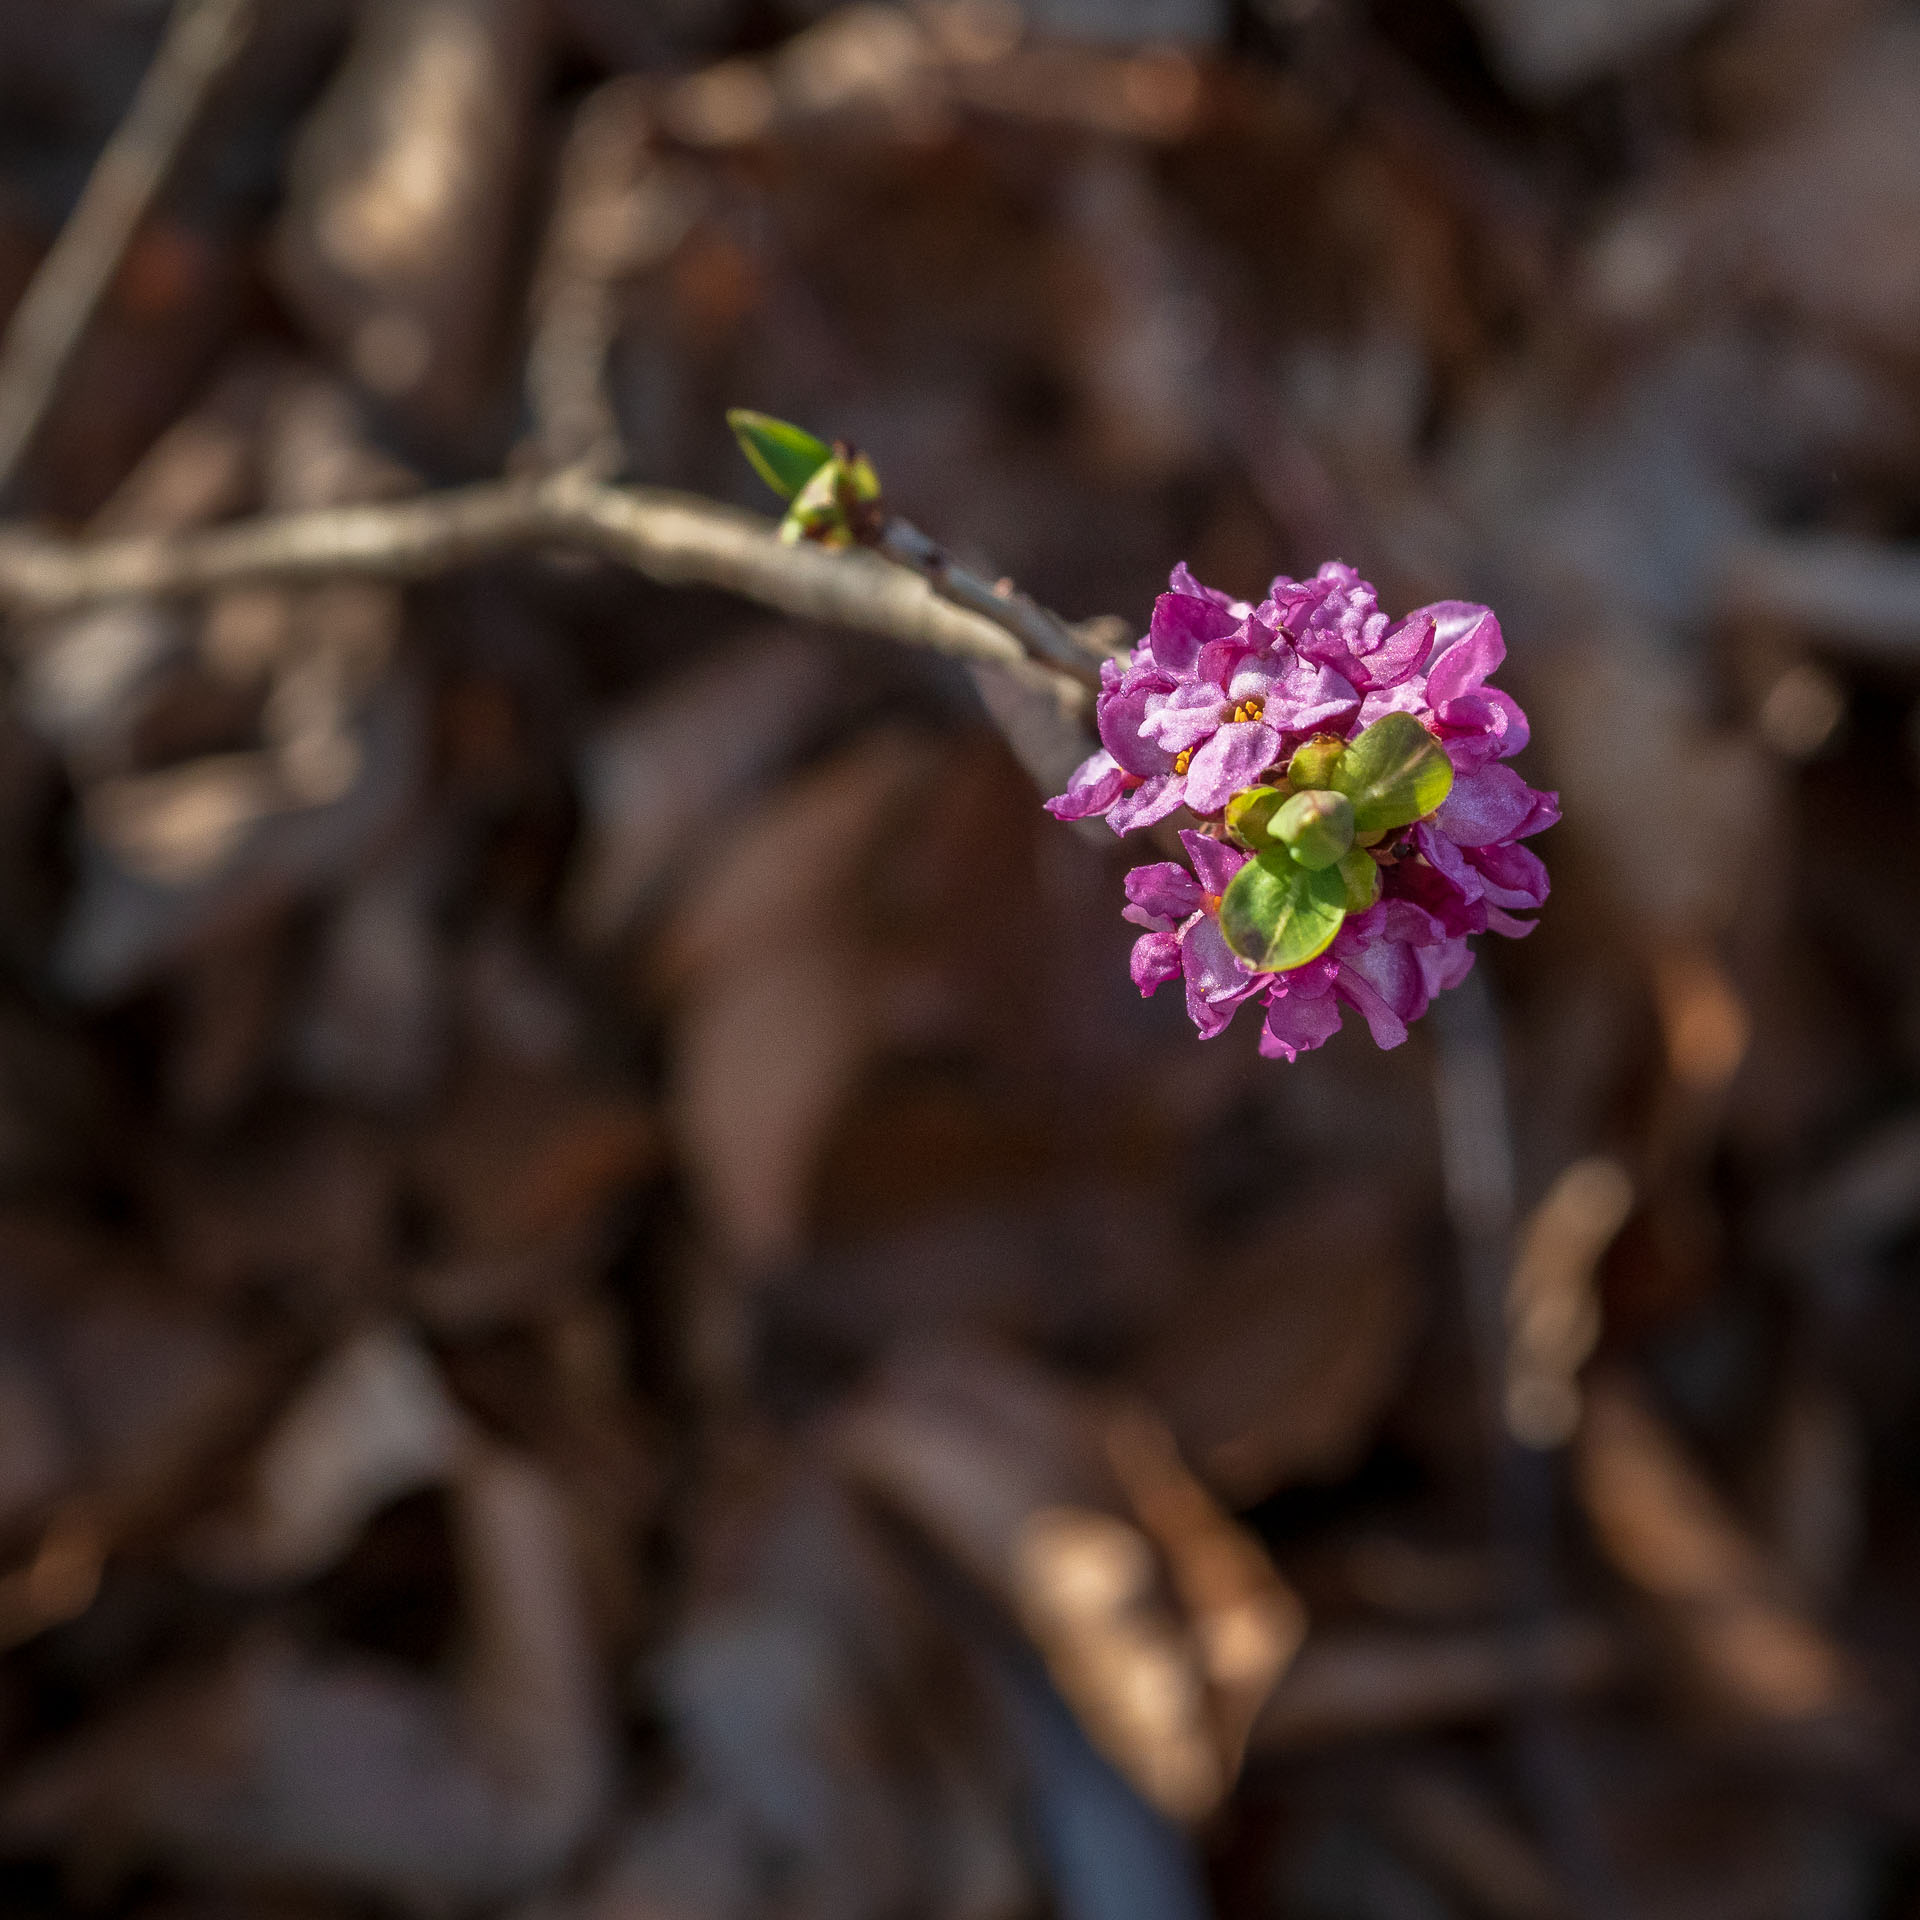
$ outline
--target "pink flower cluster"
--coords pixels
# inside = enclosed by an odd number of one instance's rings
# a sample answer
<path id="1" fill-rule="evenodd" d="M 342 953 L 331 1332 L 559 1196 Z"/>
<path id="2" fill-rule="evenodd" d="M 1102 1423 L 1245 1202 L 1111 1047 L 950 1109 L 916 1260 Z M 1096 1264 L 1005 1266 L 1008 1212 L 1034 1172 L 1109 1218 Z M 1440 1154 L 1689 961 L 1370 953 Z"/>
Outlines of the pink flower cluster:
<path id="1" fill-rule="evenodd" d="M 1534 790 L 1502 762 L 1526 745 L 1529 725 L 1516 700 L 1487 681 L 1506 655 L 1499 622 L 1487 607 L 1439 601 L 1390 623 L 1371 586 L 1346 565 L 1330 562 L 1310 581 L 1279 577 L 1258 607 L 1198 584 L 1182 564 L 1156 603 L 1148 637 L 1125 666 L 1108 661 L 1096 710 L 1101 747 L 1047 807 L 1061 820 L 1103 815 L 1119 834 L 1145 828 L 1186 808 L 1208 824 L 1179 835 L 1194 869 L 1163 861 L 1128 874 L 1126 918 L 1147 929 L 1133 949 L 1132 974 L 1144 995 L 1183 977 L 1189 1011 L 1203 1038 L 1219 1034 L 1250 999 L 1266 1007 L 1260 1051 L 1292 1060 L 1338 1031 L 1344 1005 L 1359 1011 L 1380 1047 L 1397 1046 L 1436 993 L 1458 983 L 1474 964 L 1467 937 L 1487 930 L 1520 938 L 1534 923 L 1515 916 L 1547 899 L 1547 870 L 1520 842 L 1558 820 L 1557 795 Z M 1230 948 L 1218 922 L 1219 897 L 1249 854 L 1227 839 L 1221 816 L 1236 793 L 1280 779 L 1295 748 L 1316 735 L 1349 740 L 1390 712 L 1411 713 L 1441 743 L 1454 769 L 1453 787 L 1436 811 L 1371 848 L 1383 882 L 1376 904 L 1349 917 L 1322 956 L 1284 972 L 1256 972 Z"/>

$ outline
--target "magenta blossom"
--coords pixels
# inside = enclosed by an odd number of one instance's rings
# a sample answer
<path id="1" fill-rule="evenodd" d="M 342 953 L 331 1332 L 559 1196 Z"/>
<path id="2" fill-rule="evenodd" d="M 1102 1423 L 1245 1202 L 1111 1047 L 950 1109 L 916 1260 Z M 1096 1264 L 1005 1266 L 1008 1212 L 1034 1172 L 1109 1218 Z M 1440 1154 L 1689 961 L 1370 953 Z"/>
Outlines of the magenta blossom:
<path id="1" fill-rule="evenodd" d="M 1184 977 L 1189 1013 L 1203 1038 L 1223 1031 L 1240 1003 L 1261 988 L 1226 942 L 1218 921 L 1219 897 L 1249 854 L 1198 832 L 1184 831 L 1179 836 L 1195 868 L 1192 874 L 1173 861 L 1136 868 L 1126 877 L 1126 919 L 1149 930 L 1135 943 L 1131 964 L 1132 978 L 1145 996 L 1173 977 Z"/>
<path id="2" fill-rule="evenodd" d="M 1061 819 L 1102 815 L 1122 834 L 1187 808 L 1210 824 L 1179 835 L 1194 869 L 1163 861 L 1128 874 L 1126 917 L 1146 930 L 1133 949 L 1132 976 L 1144 995 L 1178 976 L 1202 1038 L 1222 1032 L 1245 1001 L 1258 1000 L 1266 1011 L 1260 1051 L 1291 1060 L 1337 1032 L 1346 1007 L 1361 1013 L 1379 1046 L 1398 1046 L 1436 993 L 1458 983 L 1474 963 L 1468 936 L 1489 931 L 1520 938 L 1549 891 L 1545 867 L 1521 842 L 1558 820 L 1557 796 L 1532 789 L 1503 762 L 1528 742 L 1527 718 L 1511 696 L 1487 683 L 1506 653 L 1498 620 L 1485 606 L 1440 601 L 1393 623 L 1378 607 L 1373 588 L 1346 565 L 1330 563 L 1310 582 L 1278 578 L 1258 608 L 1199 585 L 1182 566 L 1156 604 L 1148 637 L 1126 665 L 1107 663 L 1097 709 L 1101 746 L 1049 807 Z M 1310 737 L 1348 744 L 1388 713 L 1410 714 L 1438 742 L 1453 770 L 1450 791 L 1428 815 L 1354 845 L 1361 876 L 1378 867 L 1378 887 L 1364 886 L 1327 947 L 1307 963 L 1276 972 L 1257 969 L 1231 947 L 1219 920 L 1221 896 L 1253 853 L 1234 841 L 1225 822 L 1228 803 L 1247 789 L 1281 783 L 1294 750 Z"/>
<path id="3" fill-rule="evenodd" d="M 1132 973 L 1144 996 L 1174 977 L 1184 977 L 1189 1014 L 1203 1039 L 1224 1032 L 1243 1003 L 1258 999 L 1266 1010 L 1259 1051 L 1290 1061 L 1322 1044 L 1341 1028 L 1345 1007 L 1359 1012 L 1380 1047 L 1397 1047 L 1437 993 L 1463 980 L 1474 961 L 1463 931 L 1451 934 L 1442 919 L 1403 895 L 1386 895 L 1371 909 L 1349 918 L 1325 955 L 1281 973 L 1255 973 L 1228 947 L 1218 925 L 1218 889 L 1206 889 L 1180 866 L 1172 862 L 1134 869 L 1127 877 L 1128 919 L 1151 928 L 1134 946 Z M 1181 836 L 1199 872 L 1231 875 L 1248 855 L 1188 831 Z M 1491 924 L 1484 914 L 1466 916 L 1471 931 Z"/>
<path id="4" fill-rule="evenodd" d="M 1101 813 L 1120 834 L 1152 824 L 1184 806 L 1204 816 L 1219 812 L 1234 794 L 1252 785 L 1299 739 L 1320 730 L 1345 731 L 1361 711 L 1361 689 L 1332 666 L 1304 654 L 1271 622 L 1271 602 L 1258 610 L 1199 586 L 1182 566 L 1155 606 L 1147 640 L 1125 668 L 1105 662 L 1095 714 L 1103 748 L 1075 771 L 1066 794 L 1046 803 L 1057 818 L 1075 819 Z"/>

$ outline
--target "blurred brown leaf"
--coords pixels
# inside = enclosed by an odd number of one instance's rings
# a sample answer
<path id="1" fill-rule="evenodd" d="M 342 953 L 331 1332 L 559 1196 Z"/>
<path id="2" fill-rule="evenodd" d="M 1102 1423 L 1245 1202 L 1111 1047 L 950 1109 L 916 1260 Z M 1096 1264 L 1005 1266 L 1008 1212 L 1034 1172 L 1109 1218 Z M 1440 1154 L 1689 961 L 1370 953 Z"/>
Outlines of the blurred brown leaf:
<path id="1" fill-rule="evenodd" d="M 1590 1385 L 1577 1452 L 1581 1493 L 1601 1547 L 1620 1572 L 1655 1603 L 1685 1664 L 1684 1674 L 1713 1704 L 1753 1722 L 1789 1727 L 1847 1718 L 1863 1706 L 1862 1680 L 1852 1658 L 1819 1627 L 1797 1600 L 1788 1576 L 1739 1525 L 1674 1434 L 1630 1379 L 1612 1374 Z"/>

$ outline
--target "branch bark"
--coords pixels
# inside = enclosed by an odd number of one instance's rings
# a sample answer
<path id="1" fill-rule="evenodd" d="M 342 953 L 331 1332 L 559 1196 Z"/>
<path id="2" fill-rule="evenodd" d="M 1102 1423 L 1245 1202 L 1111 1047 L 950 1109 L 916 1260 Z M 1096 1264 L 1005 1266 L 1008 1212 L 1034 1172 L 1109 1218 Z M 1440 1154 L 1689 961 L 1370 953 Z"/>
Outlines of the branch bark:
<path id="1" fill-rule="evenodd" d="M 999 669 L 1080 721 L 1090 708 L 1083 674 L 1037 659 L 998 623 L 944 599 L 927 580 L 872 553 L 779 544 L 772 523 L 756 515 L 664 490 L 613 487 L 574 470 L 531 480 L 484 483 L 406 501 L 270 516 L 184 535 L 80 543 L 19 529 L 0 534 L 0 608 L 26 621 L 124 598 L 189 596 L 244 583 L 309 581 L 346 575 L 397 580 L 423 579 L 510 550 L 556 545 L 590 551 L 665 585 L 722 589 L 796 617 L 830 623 Z"/>
<path id="2" fill-rule="evenodd" d="M 922 576 L 940 596 L 1008 630 L 1027 652 L 1094 690 L 1100 684 L 1094 658 L 1060 617 L 1007 582 L 991 584 L 961 567 L 944 548 L 909 522 L 894 516 L 887 521 L 876 547 L 882 555 Z"/>

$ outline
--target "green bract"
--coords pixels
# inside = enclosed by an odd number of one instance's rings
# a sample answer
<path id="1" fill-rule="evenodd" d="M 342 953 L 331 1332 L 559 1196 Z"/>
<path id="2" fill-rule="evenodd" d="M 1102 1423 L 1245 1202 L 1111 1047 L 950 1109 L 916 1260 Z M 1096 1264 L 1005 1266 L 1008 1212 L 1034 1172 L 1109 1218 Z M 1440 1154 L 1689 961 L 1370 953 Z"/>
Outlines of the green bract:
<path id="1" fill-rule="evenodd" d="M 1346 747 L 1332 773 L 1331 784 L 1351 801 L 1356 828 L 1364 834 L 1408 826 L 1434 812 L 1448 796 L 1454 777 L 1452 764 L 1434 737 L 1410 714 L 1394 712 L 1373 723 Z"/>
<path id="2" fill-rule="evenodd" d="M 1344 857 L 1352 846 L 1355 822 L 1352 804 L 1338 792 L 1320 790 L 1296 793 L 1273 813 L 1269 826 L 1270 835 L 1287 846 L 1295 863 L 1314 870 L 1332 867 Z"/>
<path id="3" fill-rule="evenodd" d="M 783 499 L 792 500 L 834 456 L 833 448 L 798 426 L 749 409 L 731 409 L 726 417 L 745 455 L 761 478 Z"/>
<path id="4" fill-rule="evenodd" d="M 1337 784 L 1334 777 L 1346 750 L 1344 741 L 1332 734 L 1319 734 L 1304 742 L 1292 756 L 1287 771 L 1288 783 L 1297 791 L 1332 788 Z"/>
<path id="5" fill-rule="evenodd" d="M 1308 869 L 1278 847 L 1247 861 L 1233 877 L 1221 899 L 1220 927 L 1231 948 L 1256 971 L 1279 972 L 1304 964 L 1321 954 L 1337 935 L 1346 915 L 1347 888 L 1338 868 Z"/>
<path id="6" fill-rule="evenodd" d="M 1273 815 L 1290 798 L 1286 787 L 1260 786 L 1243 790 L 1230 799 L 1225 810 L 1225 823 L 1229 833 L 1243 845 L 1256 852 L 1263 850 L 1269 843 Z"/>
<path id="7" fill-rule="evenodd" d="M 1363 847 L 1356 846 L 1339 861 L 1336 871 L 1341 875 L 1346 894 L 1346 907 L 1349 914 L 1364 912 L 1376 903 L 1382 891 L 1382 871 L 1380 866 Z"/>

